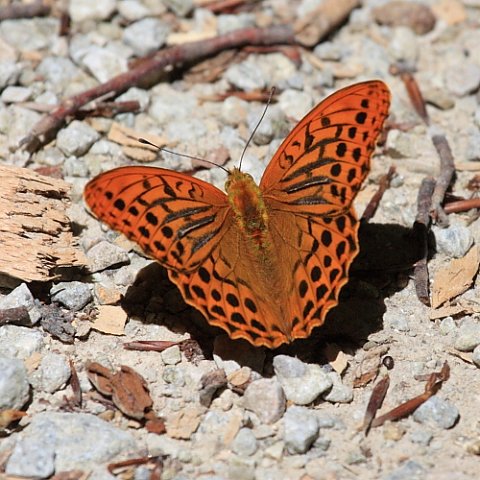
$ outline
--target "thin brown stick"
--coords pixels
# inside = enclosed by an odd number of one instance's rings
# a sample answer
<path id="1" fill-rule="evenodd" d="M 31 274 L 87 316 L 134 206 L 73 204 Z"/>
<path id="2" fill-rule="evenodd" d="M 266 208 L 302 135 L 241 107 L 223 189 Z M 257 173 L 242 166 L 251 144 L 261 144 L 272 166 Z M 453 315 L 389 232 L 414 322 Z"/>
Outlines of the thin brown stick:
<path id="1" fill-rule="evenodd" d="M 444 210 L 446 214 L 464 212 L 473 209 L 480 209 L 480 198 L 470 198 L 472 199 L 467 199 L 449 202 L 444 206 Z"/>
<path id="2" fill-rule="evenodd" d="M 74 116 L 79 109 L 93 100 L 107 95 L 116 96 L 134 86 L 143 86 L 146 82 L 151 83 L 157 80 L 166 67 L 172 65 L 179 66 L 202 59 L 228 49 L 252 45 L 292 44 L 295 40 L 292 28 L 288 24 L 266 28 L 249 28 L 241 29 L 210 39 L 174 46 L 163 50 L 142 62 L 138 63 L 136 67 L 98 86 L 71 97 L 63 101 L 56 110 L 45 116 L 35 124 L 30 134 L 21 141 L 22 147 L 31 154 L 42 146 L 54 139 L 58 130 L 64 126 L 68 118 Z"/>
<path id="3" fill-rule="evenodd" d="M 442 207 L 445 195 L 454 177 L 455 168 L 453 155 L 447 140 L 443 132 L 432 133 L 432 141 L 434 146 L 438 153 L 440 160 L 440 174 L 437 180 L 435 189 L 432 196 L 432 213 L 437 222 L 441 225 L 448 226 L 448 219 L 446 214 Z"/>
<path id="4" fill-rule="evenodd" d="M 382 176 L 379 182 L 379 185 L 377 190 L 370 200 L 363 213 L 362 218 L 361 216 L 362 221 L 367 222 L 371 220 L 375 214 L 381 200 L 386 190 L 389 188 L 391 180 L 396 172 L 396 168 L 393 166 L 391 166 L 386 174 Z"/>
<path id="5" fill-rule="evenodd" d="M 422 182 L 418 193 L 417 202 L 417 213 L 415 222 L 413 227 L 420 245 L 421 253 L 421 257 L 416 263 L 414 269 L 414 283 L 417 296 L 420 301 L 426 305 L 430 305 L 429 288 L 428 255 L 428 234 L 431 224 L 431 219 L 430 215 L 431 207 L 432 195 L 435 188 L 435 180 L 431 177 L 426 177 Z"/>
<path id="6" fill-rule="evenodd" d="M 448 219 L 447 215 L 442 207 L 446 193 L 454 177 L 455 170 L 454 159 L 449 145 L 444 133 L 437 128 L 431 127 L 430 132 L 431 139 L 440 159 L 440 174 L 436 182 L 435 190 L 432 195 L 431 208 L 432 216 L 440 226 L 448 226 Z M 390 73 L 399 75 L 404 83 L 413 106 L 426 125 L 430 127 L 430 119 L 426 109 L 426 105 L 417 82 L 410 69 L 404 65 L 397 64 L 391 67 Z"/>
<path id="7" fill-rule="evenodd" d="M 42 0 L 38 0 L 31 3 L 23 3 L 17 2 L 0 8 L 0 21 L 9 19 L 30 18 L 45 16 L 49 14 L 52 8 L 48 5 L 44 4 Z"/>

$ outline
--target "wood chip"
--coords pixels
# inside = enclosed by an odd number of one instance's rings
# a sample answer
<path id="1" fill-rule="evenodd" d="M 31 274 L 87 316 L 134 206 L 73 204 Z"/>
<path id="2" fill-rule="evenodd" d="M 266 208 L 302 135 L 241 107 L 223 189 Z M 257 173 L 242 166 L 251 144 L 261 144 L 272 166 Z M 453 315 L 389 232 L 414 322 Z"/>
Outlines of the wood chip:
<path id="1" fill-rule="evenodd" d="M 455 316 L 461 314 L 468 315 L 476 312 L 475 308 L 470 305 L 447 305 L 430 311 L 430 320 L 434 320 L 444 318 L 450 316 Z"/>
<path id="2" fill-rule="evenodd" d="M 87 261 L 82 251 L 77 248 L 66 211 L 70 203 L 69 199 L 70 185 L 62 180 L 44 176 L 24 168 L 0 166 L 1 187 L 0 192 L 0 256 L 0 273 L 25 281 L 50 281 L 58 276 L 56 272 L 58 268 L 72 266 L 81 267 L 86 265 Z"/>
<path id="3" fill-rule="evenodd" d="M 480 260 L 479 250 L 477 246 L 473 246 L 463 258 L 451 260 L 445 267 L 440 269 L 436 274 L 434 279 L 432 291 L 432 307 L 436 309 L 446 302 L 465 292 L 472 284 L 474 278 L 478 271 Z"/>
<path id="4" fill-rule="evenodd" d="M 127 314 L 120 306 L 102 305 L 98 307 L 98 315 L 93 322 L 92 328 L 103 333 L 114 335 L 124 335 L 124 329 L 127 319 Z"/>

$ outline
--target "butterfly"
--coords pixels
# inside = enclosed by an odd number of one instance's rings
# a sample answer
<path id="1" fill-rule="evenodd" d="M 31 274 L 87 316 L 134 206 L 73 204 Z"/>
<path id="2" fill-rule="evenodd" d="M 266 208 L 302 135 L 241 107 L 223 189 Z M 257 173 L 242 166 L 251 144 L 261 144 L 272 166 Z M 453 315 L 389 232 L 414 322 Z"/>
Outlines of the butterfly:
<path id="1" fill-rule="evenodd" d="M 210 323 L 225 330 L 232 339 L 244 339 L 254 345 L 272 348 L 310 335 L 313 328 L 323 324 L 328 311 L 337 305 L 340 291 L 347 281 L 350 266 L 359 249 L 357 235 L 359 222 L 351 204 L 369 171 L 370 159 L 389 110 L 390 96 L 388 87 L 382 81 L 374 80 L 355 84 L 339 90 L 322 101 L 295 126 L 268 164 L 258 186 L 248 173 L 234 167 L 228 174 L 224 192 L 207 182 L 171 170 L 145 166 L 129 166 L 117 168 L 98 175 L 85 186 L 84 198 L 92 213 L 99 219 L 137 243 L 144 251 L 167 269 L 170 280 L 178 286 L 186 302 L 200 311 Z"/>

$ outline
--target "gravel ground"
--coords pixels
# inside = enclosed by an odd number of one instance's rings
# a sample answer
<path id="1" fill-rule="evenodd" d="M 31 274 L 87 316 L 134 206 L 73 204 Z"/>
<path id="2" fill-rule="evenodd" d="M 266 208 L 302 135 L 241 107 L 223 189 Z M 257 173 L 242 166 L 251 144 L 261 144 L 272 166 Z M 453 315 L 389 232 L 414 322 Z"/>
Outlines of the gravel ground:
<path id="1" fill-rule="evenodd" d="M 4 288 L 0 308 L 26 305 L 34 326 L 0 325 L 0 409 L 25 410 L 28 415 L 4 429 L 0 442 L 0 473 L 29 478 L 47 478 L 65 471 L 91 472 L 90 479 L 113 479 L 106 466 L 112 462 L 152 455 L 164 455 L 162 479 L 315 479 L 478 479 L 480 446 L 480 334 L 478 284 L 474 277 L 464 292 L 450 303 L 464 308 L 432 320 L 432 310 L 418 301 L 409 268 L 417 257 L 409 233 L 415 220 L 418 189 L 424 176 L 440 174 L 439 161 L 427 128 L 412 108 L 402 80 L 390 73 L 390 66 L 400 60 L 413 67 L 433 124 L 445 133 L 458 166 L 453 194 L 467 199 L 475 194 L 467 186 L 480 168 L 480 2 L 476 0 L 417 1 L 398 14 L 402 2 L 367 0 L 350 14 L 348 22 L 311 50 L 298 49 L 299 63 L 280 52 L 236 54 L 212 81 L 205 72 L 178 74 L 146 90 L 131 88 L 117 100 L 138 100 L 141 113 L 122 113 L 111 119 L 98 117 L 71 121 L 52 142 L 30 157 L 18 150 L 19 142 L 42 116 L 31 102 L 45 108 L 127 70 L 130 60 L 151 53 L 184 34 L 189 38 L 302 17 L 317 7 L 320 1 L 265 1 L 236 14 L 213 14 L 194 1 L 78 0 L 70 3 L 71 35 L 60 37 L 57 17 L 5 20 L 0 23 L 0 162 L 35 169 L 48 167 L 73 185 L 70 214 L 79 245 L 89 260 L 90 271 L 67 270 L 59 281 L 44 286 L 20 284 L 13 290 Z M 369 176 L 355 203 L 361 213 L 391 165 L 397 171 L 370 225 L 360 234 L 361 254 L 342 293 L 340 305 L 329 314 L 328 322 L 309 338 L 273 352 L 230 340 L 221 331 L 209 327 L 197 312 L 185 305 L 164 271 L 86 213 L 81 195 L 86 182 L 93 176 L 112 167 L 134 163 L 139 157 L 106 135 L 115 121 L 141 135 L 160 135 L 175 151 L 210 159 L 230 158 L 226 166 L 234 167 L 264 106 L 233 97 L 218 102 L 210 99 L 232 88 L 244 92 L 276 86 L 280 92 L 246 153 L 242 168 L 258 179 L 288 129 L 326 95 L 343 86 L 371 78 L 381 78 L 392 89 L 391 128 L 385 145 L 378 149 Z M 124 416 L 106 400 L 100 401 L 87 377 L 87 361 L 95 361 L 116 372 L 122 364 L 143 375 L 153 401 L 153 411 L 166 422 L 166 434 L 147 430 L 144 421 Z M 381 413 L 424 392 L 426 375 L 439 371 L 447 360 L 451 375 L 438 392 L 407 418 L 371 429 L 367 437 L 360 429 L 374 384 L 388 372 L 390 384 Z M 431 280 L 451 260 L 464 258 L 480 240 L 480 222 L 473 211 L 450 215 L 448 228 L 433 227 L 437 251 L 429 263 Z M 158 340 L 175 342 L 161 353 L 124 350 L 123 343 L 136 340 Z M 147 159 L 149 164 L 189 171 L 192 160 L 167 154 Z M 108 335 L 91 326 L 97 311 L 114 317 L 118 335 Z M 45 330 L 44 317 L 55 314 L 65 320 L 63 342 Z M 75 365 L 84 399 L 82 408 L 73 405 L 70 360 Z M 221 187 L 226 177 L 221 168 L 211 168 L 195 174 Z M 356 386 L 360 375 L 380 364 L 377 380 Z M 150 478 L 150 464 L 134 467 L 136 479 Z M 215 370 L 223 368 L 228 382 L 215 389 Z M 379 362 L 388 354 L 394 361 L 390 370 Z M 128 320 L 117 305 L 122 295 Z"/>

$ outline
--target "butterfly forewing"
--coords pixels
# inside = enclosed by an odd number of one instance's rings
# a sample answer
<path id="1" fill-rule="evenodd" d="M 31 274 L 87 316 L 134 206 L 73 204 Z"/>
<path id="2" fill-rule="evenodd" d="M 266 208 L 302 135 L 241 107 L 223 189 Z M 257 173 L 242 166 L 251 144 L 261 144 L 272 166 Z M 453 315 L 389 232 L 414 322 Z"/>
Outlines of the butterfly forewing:
<path id="1" fill-rule="evenodd" d="M 370 168 L 370 158 L 374 150 L 376 141 L 387 115 L 390 102 L 389 91 L 382 81 L 369 81 L 341 89 L 324 100 L 300 121 L 284 141 L 267 167 L 260 185 L 265 194 L 283 202 L 288 210 L 313 215 L 332 215 L 348 209 L 367 174 Z"/>
<path id="2" fill-rule="evenodd" d="M 138 166 L 136 167 L 121 167 L 101 174 L 88 183 L 85 189 L 84 197 L 92 212 L 112 228 L 121 232 L 139 244 L 144 251 L 168 268 L 180 271 L 189 271 L 197 268 L 221 240 L 222 226 L 229 210 L 228 200 L 225 194 L 210 184 L 183 174 L 160 168 Z"/>

